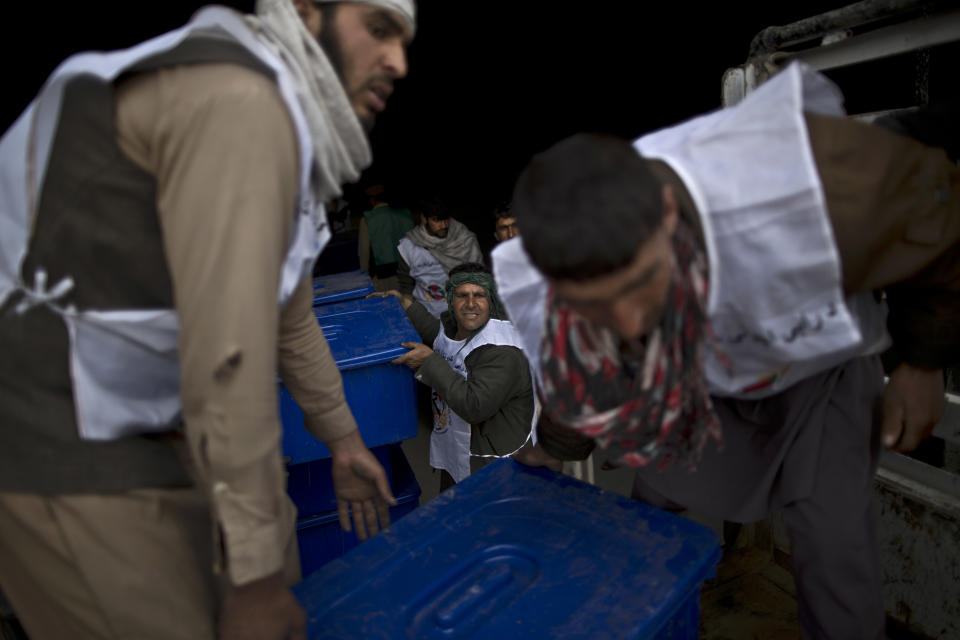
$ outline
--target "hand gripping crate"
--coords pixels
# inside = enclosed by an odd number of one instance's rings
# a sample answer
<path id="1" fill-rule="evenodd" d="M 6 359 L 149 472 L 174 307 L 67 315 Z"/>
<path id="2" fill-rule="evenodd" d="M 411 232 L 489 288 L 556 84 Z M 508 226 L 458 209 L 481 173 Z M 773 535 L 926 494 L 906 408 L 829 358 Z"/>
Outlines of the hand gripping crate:
<path id="1" fill-rule="evenodd" d="M 302 468 L 313 466 L 312 473 L 317 474 L 312 485 L 295 482 L 293 473 L 289 479 L 288 492 L 298 508 L 298 516 L 296 527 L 302 575 L 307 576 L 328 562 L 342 555 L 360 544 L 354 530 L 346 532 L 340 526 L 336 502 L 330 482 L 330 459 L 299 465 Z M 395 522 L 418 507 L 421 490 L 413 472 L 399 444 L 376 446 L 372 451 L 384 467 L 397 504 L 389 508 L 391 522 Z"/>

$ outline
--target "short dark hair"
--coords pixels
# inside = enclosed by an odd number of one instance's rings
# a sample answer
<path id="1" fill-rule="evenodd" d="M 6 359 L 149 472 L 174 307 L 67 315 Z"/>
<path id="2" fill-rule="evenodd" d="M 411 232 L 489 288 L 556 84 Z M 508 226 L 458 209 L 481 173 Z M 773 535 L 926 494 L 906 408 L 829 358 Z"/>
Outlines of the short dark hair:
<path id="1" fill-rule="evenodd" d="M 532 261 L 547 277 L 563 280 L 585 280 L 611 273 L 629 264 L 640 247 L 652 236 L 663 220 L 662 188 L 645 161 L 628 141 L 608 135 L 580 133 L 565 139 L 534 157 L 521 174 L 515 186 L 513 204 L 524 246 Z"/>
<path id="2" fill-rule="evenodd" d="M 450 218 L 449 210 L 443 201 L 439 196 L 429 196 L 431 197 L 419 198 L 414 207 L 416 212 L 422 215 L 426 218 L 434 217 L 441 220 Z"/>
<path id="3" fill-rule="evenodd" d="M 499 203 L 494 207 L 493 216 L 495 222 L 503 218 L 507 218 L 516 217 L 512 209 L 512 201 L 508 200 Z"/>

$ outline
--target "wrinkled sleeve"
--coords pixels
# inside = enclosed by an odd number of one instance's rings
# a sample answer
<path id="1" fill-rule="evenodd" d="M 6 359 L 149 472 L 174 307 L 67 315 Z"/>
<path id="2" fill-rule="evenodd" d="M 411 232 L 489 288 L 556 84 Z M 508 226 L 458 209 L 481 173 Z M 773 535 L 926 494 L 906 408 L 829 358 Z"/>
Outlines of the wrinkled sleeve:
<path id="1" fill-rule="evenodd" d="M 474 424 L 488 420 L 504 405 L 511 396 L 520 374 L 529 370 L 522 352 L 514 346 L 485 345 L 474 350 L 468 357 L 466 378 L 454 371 L 442 356 L 436 353 L 429 355 L 416 374 L 417 379 L 436 390 L 455 413 L 469 423 Z"/>
<path id="2" fill-rule="evenodd" d="M 398 289 L 401 293 L 412 294 L 416 283 L 410 274 L 410 269 L 409 265 L 401 255 L 398 259 L 397 273 Z"/>
<path id="3" fill-rule="evenodd" d="M 156 177 L 156 201 L 180 325 L 179 344 L 183 418 L 193 460 L 200 479 L 209 489 L 230 579 L 240 585 L 281 570 L 293 525 L 281 460 L 276 391 L 278 308 L 278 287 L 298 189 L 297 145 L 294 130 L 286 109 L 269 78 L 235 65 L 201 64 L 164 69 L 128 80 L 121 86 L 117 118 L 122 149 Z"/>
<path id="4" fill-rule="evenodd" d="M 536 428 L 537 432 L 538 443 L 544 451 L 556 458 L 566 461 L 584 460 L 592 453 L 597 443 L 591 438 L 581 434 L 575 430 L 559 423 L 553 422 L 545 412 L 541 412 Z"/>
<path id="5" fill-rule="evenodd" d="M 891 361 L 902 360 L 920 368 L 935 369 L 960 363 L 960 174 L 955 161 L 960 145 L 960 124 L 955 117 L 960 100 L 954 99 L 950 104 L 938 103 L 917 111 L 887 116 L 876 123 L 926 146 L 910 152 L 922 158 L 915 163 L 923 168 L 910 173 L 910 178 L 920 186 L 908 216 L 909 222 L 897 248 L 903 254 L 925 254 L 938 257 L 905 280 L 887 286 L 886 293 L 890 309 L 888 328 L 894 341 Z M 940 149 L 944 150 L 948 157 L 940 157 Z M 897 153 L 900 158 L 909 154 Z"/>
<path id="6" fill-rule="evenodd" d="M 902 361 L 923 369 L 936 369 L 960 361 L 960 171 L 939 148 L 927 146 L 899 132 L 849 120 L 805 114 L 806 121 L 840 256 L 845 292 L 885 291 L 889 308 L 888 327 L 894 346 L 887 360 L 893 366 Z"/>

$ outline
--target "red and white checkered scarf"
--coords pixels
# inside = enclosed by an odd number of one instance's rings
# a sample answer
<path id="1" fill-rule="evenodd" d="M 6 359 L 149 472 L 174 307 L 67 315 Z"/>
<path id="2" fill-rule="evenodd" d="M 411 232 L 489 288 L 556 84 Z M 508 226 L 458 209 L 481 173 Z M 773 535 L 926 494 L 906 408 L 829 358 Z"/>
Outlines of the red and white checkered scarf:
<path id="1" fill-rule="evenodd" d="M 621 340 L 613 330 L 595 326 L 549 293 L 547 321 L 541 347 L 541 372 L 545 395 L 543 408 L 551 419 L 594 439 L 616 464 L 638 467 L 658 460 L 661 469 L 675 461 L 694 468 L 709 437 L 721 443 L 720 425 L 706 387 L 702 361 L 702 341 L 711 337 L 706 314 L 708 272 L 705 254 L 697 245 L 690 229 L 681 219 L 672 237 L 676 265 L 660 325 L 646 337 L 645 345 L 635 350 L 641 354 L 634 367 L 622 357 Z"/>

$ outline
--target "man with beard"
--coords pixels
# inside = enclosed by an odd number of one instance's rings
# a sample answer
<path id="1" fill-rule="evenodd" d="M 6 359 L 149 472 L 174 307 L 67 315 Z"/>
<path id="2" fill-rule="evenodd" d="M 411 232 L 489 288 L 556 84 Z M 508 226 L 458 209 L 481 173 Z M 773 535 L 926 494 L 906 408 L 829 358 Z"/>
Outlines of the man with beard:
<path id="1" fill-rule="evenodd" d="M 445 490 L 495 459 L 512 455 L 532 436 L 532 429 L 538 413 L 529 366 L 521 350 L 520 340 L 512 324 L 505 318 L 490 270 L 480 263 L 466 263 L 453 268 L 445 285 L 445 295 L 448 307 L 438 320 L 420 303 L 407 294 L 391 291 L 370 296 L 397 296 L 424 343 L 402 343 L 410 351 L 394 361 L 416 371 L 415 378 L 430 388 L 434 423 L 430 446 L 430 466 L 441 471 L 440 491 Z"/>
<path id="2" fill-rule="evenodd" d="M 737 105 L 628 142 L 609 137 L 577 134 L 533 159 L 517 182 L 514 197 L 522 238 L 503 243 L 493 251 L 494 270 L 506 305 L 539 372 L 545 415 L 538 431 L 539 445 L 517 456 L 529 463 L 558 467 L 562 459 L 583 459 L 597 444 L 619 465 L 638 467 L 633 496 L 663 507 L 684 507 L 731 521 L 752 522 L 781 507 L 789 531 L 801 629 L 805 638 L 880 638 L 884 624 L 872 483 L 881 445 L 909 451 L 929 434 L 944 409 L 943 366 L 960 360 L 960 172 L 943 151 L 890 131 L 844 118 L 841 92 L 825 77 L 795 62 Z M 885 390 L 879 355 L 892 341 L 892 367 Z"/>
<path id="3" fill-rule="evenodd" d="M 182 28 L 121 52 L 75 56 L 60 66 L 31 105 L 0 141 L 0 352 L 0 583 L 31 638 L 303 638 L 305 616 L 287 586 L 299 579 L 293 506 L 285 492 L 276 393 L 278 371 L 306 414 L 306 426 L 329 446 L 341 525 L 364 538 L 386 524 L 392 496 L 383 470 L 365 446 L 344 397 L 339 373 L 312 312 L 312 265 L 330 236 L 322 207 L 371 162 L 367 133 L 406 67 L 405 49 L 414 33 L 414 9 L 411 0 L 368 0 L 317 5 L 306 0 L 260 0 L 255 16 L 208 6 Z"/>
<path id="4" fill-rule="evenodd" d="M 440 202 L 434 199 L 419 207 L 419 224 L 408 232 L 396 247 L 400 255 L 397 272 L 398 288 L 401 293 L 410 294 L 436 318 L 448 308 L 444 292 L 444 286 L 449 272 L 454 266 L 465 263 L 481 263 L 483 259 L 476 236 L 465 225 L 450 217 Z"/>

